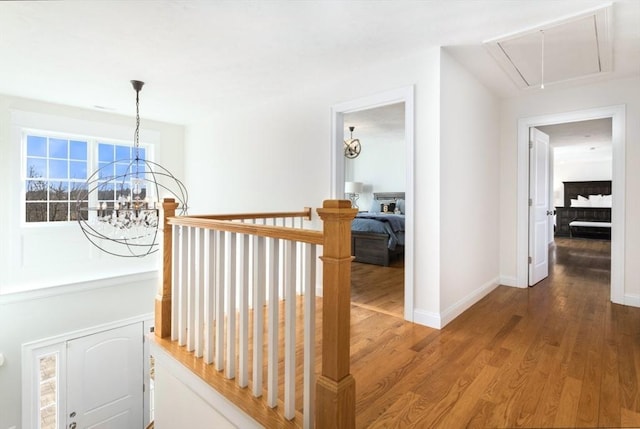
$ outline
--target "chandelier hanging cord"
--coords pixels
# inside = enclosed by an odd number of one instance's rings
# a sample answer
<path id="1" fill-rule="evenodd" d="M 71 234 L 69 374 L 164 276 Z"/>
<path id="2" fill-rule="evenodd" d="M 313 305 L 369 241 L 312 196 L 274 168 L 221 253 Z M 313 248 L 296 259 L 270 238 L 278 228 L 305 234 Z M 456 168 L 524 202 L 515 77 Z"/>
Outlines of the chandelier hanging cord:
<path id="1" fill-rule="evenodd" d="M 135 157 L 136 161 L 139 160 L 139 131 L 140 125 L 139 102 L 139 94 L 145 82 L 135 80 L 131 80 L 131 84 L 136 92 L 136 125 L 134 135 Z"/>

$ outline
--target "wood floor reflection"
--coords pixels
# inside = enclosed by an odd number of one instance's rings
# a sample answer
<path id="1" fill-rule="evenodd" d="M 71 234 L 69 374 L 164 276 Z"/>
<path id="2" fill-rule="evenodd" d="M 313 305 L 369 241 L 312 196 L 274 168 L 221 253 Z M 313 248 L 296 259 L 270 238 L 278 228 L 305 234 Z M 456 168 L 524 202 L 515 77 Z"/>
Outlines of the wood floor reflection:
<path id="1" fill-rule="evenodd" d="M 404 259 L 400 258 L 392 261 L 388 267 L 362 263 L 352 262 L 352 277 L 351 300 L 353 305 L 355 305 L 402 318 L 404 311 Z"/>

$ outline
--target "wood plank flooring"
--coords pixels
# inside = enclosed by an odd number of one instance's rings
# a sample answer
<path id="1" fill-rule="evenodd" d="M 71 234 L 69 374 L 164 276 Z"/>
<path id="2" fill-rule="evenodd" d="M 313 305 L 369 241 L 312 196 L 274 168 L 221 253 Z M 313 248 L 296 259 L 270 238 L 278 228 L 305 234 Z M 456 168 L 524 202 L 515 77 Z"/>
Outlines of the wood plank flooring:
<path id="1" fill-rule="evenodd" d="M 393 323 L 387 315 L 376 316 L 365 326 L 360 321 L 366 310 L 355 306 L 353 312 L 352 371 L 357 381 L 357 426 L 377 428 L 493 428 L 640 427 L 640 309 L 611 304 L 609 300 L 610 241 L 560 239 L 551 252 L 553 262 L 550 277 L 532 288 L 522 289 L 499 287 L 441 331 L 434 330 L 400 321 Z"/>
<path id="2" fill-rule="evenodd" d="M 499 428 L 640 427 L 640 309 L 613 304 L 609 302 L 610 242 L 597 240 L 563 239 L 550 251 L 553 262 L 550 277 L 532 288 L 522 289 L 499 287 L 443 329 L 436 330 L 406 322 L 394 314 L 400 314 L 395 300 L 376 300 L 372 291 L 382 275 L 372 266 L 359 268 L 370 271 L 368 287 L 354 285 L 351 332 L 351 371 L 356 380 L 356 424 L 358 428 Z M 215 371 L 199 368 L 202 360 L 182 356 L 182 361 L 206 378 L 221 378 L 218 382 L 209 382 L 224 392 L 234 383 Z M 265 407 L 264 402 L 256 399 L 243 399 L 268 417 L 263 421 L 266 427 L 285 427 Z M 297 417 L 290 427 L 296 427 L 301 423 Z M 384 289 L 393 289 L 390 279 Z M 382 311 L 371 310 L 379 305 Z M 318 312 L 323 304 L 319 298 Z"/>
<path id="3" fill-rule="evenodd" d="M 400 258 L 392 261 L 388 267 L 379 266 L 370 264 L 352 262 L 352 303 L 363 308 L 367 308 L 398 317 L 403 317 L 404 311 L 404 259 Z"/>

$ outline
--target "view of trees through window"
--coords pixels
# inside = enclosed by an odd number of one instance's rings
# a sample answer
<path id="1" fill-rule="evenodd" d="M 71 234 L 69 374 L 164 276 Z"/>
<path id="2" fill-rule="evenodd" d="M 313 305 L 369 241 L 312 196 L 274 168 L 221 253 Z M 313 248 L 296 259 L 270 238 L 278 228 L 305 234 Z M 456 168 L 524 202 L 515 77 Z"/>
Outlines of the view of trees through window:
<path id="1" fill-rule="evenodd" d="M 144 148 L 135 149 L 131 145 L 106 143 L 97 141 L 29 134 L 26 138 L 25 157 L 25 222 L 65 222 L 78 220 L 76 205 L 81 197 L 80 205 L 86 209 L 90 202 L 86 200 L 87 190 L 87 182 L 90 172 L 98 170 L 97 181 L 92 182 L 98 189 L 97 197 L 99 201 L 91 202 L 94 206 L 102 202 L 111 202 L 110 207 L 121 197 L 130 194 L 132 186 L 132 169 L 141 168 L 144 175 L 144 163 L 132 163 L 132 159 L 138 158 L 143 161 L 147 155 Z M 88 211 L 83 211 L 81 215 L 85 220 L 88 216 Z"/>

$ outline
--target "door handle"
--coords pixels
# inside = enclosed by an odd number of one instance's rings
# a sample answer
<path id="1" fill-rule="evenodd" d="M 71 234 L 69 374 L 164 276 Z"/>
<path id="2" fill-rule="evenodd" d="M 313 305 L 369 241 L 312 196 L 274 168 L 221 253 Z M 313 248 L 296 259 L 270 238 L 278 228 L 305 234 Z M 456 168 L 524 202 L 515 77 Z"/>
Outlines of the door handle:
<path id="1" fill-rule="evenodd" d="M 552 215 L 555 213 L 552 211 L 547 210 L 546 214 L 548 215 Z"/>
<path id="2" fill-rule="evenodd" d="M 76 427 L 76 422 L 73 422 L 69 424 L 69 429 L 75 429 Z"/>

